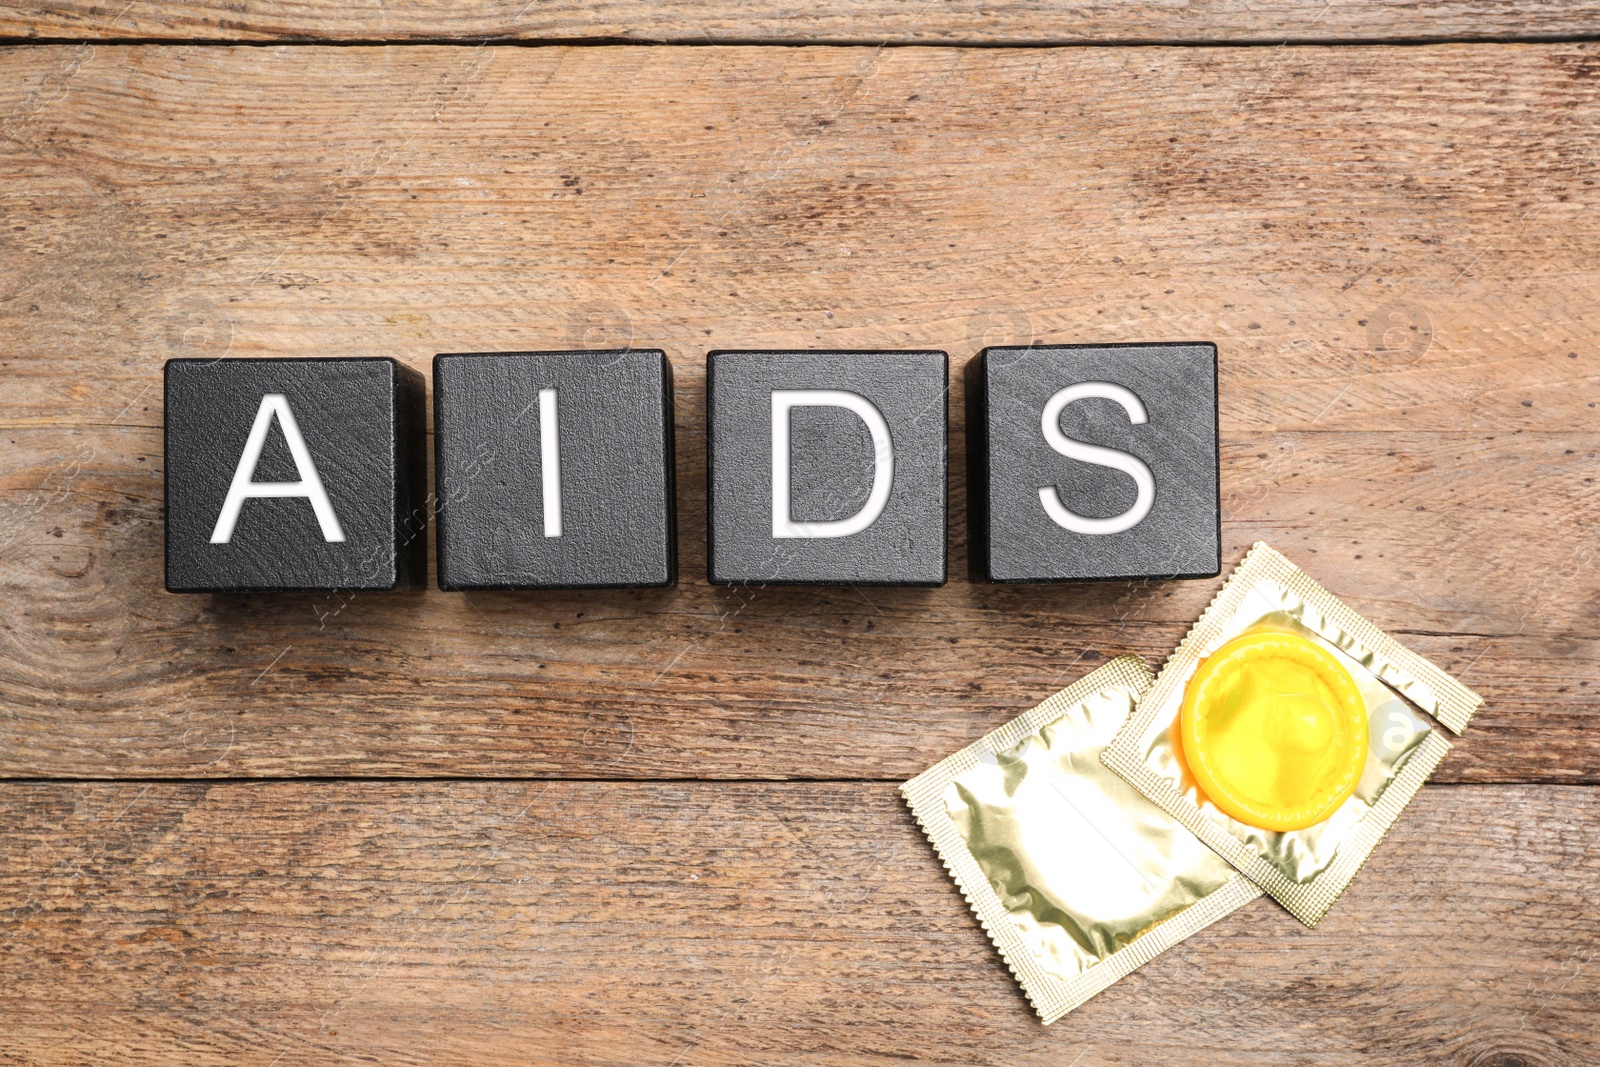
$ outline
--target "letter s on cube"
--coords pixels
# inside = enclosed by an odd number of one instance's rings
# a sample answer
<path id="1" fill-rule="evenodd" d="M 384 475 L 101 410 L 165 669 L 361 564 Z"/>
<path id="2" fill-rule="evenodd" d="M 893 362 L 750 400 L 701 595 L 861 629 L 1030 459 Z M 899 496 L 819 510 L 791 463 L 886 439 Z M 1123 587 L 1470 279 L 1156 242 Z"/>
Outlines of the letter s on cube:
<path id="1" fill-rule="evenodd" d="M 1217 348 L 1208 342 L 985 348 L 966 371 L 971 568 L 974 581 L 1013 582 L 1212 577 L 1220 572 L 1220 513 L 1217 430 Z"/>

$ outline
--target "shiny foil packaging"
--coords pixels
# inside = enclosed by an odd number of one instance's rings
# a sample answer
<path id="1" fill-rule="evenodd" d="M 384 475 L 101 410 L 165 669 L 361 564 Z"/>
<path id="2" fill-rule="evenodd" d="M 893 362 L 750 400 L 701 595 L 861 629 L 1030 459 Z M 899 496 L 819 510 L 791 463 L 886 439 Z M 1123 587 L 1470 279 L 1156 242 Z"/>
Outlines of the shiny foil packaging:
<path id="1" fill-rule="evenodd" d="M 1102 761 L 1311 927 L 1319 922 L 1450 748 L 1443 735 L 1417 713 L 1418 709 L 1460 734 L 1483 699 L 1359 615 L 1266 545 L 1257 543 L 1228 579 L 1219 593 L 1164 666 L 1154 684 L 1103 755 Z M 1324 820 L 1304 829 L 1273 832 L 1252 827 L 1223 813 L 1198 789 L 1175 740 L 1186 685 L 1204 659 L 1234 638 L 1264 630 L 1291 632 L 1314 640 L 1336 656 L 1353 677 L 1368 709 L 1368 761 L 1354 794 Z"/>
<path id="2" fill-rule="evenodd" d="M 1104 766 L 1100 753 L 1127 720 L 1152 678 L 1138 657 L 1123 655 L 900 787 L 922 828 L 1039 1015 L 1047 1025 L 1173 945 L 1259 896 L 1261 892 L 1181 825 Z"/>

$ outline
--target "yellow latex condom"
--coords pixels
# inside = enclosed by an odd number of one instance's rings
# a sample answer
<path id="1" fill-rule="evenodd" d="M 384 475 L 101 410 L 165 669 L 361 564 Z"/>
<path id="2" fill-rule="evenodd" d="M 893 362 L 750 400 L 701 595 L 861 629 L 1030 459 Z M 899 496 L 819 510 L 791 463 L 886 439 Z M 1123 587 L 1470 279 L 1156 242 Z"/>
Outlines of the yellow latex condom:
<path id="1" fill-rule="evenodd" d="M 1221 811 L 1248 825 L 1274 831 L 1299 830 L 1324 820 L 1353 794 L 1362 774 L 1368 752 L 1368 713 L 1361 694 L 1346 668 L 1327 650 L 1306 637 L 1289 633 L 1265 632 L 1242 636 L 1224 645 L 1202 663 L 1186 687 L 1179 723 L 1184 754 L 1199 787 Z"/>

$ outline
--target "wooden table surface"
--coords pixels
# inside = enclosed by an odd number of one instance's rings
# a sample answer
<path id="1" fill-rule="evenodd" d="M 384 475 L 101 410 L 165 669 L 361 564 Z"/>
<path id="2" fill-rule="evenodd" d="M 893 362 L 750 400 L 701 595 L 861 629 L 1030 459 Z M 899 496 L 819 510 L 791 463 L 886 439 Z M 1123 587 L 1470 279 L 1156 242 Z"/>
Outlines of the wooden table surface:
<path id="1" fill-rule="evenodd" d="M 1029 1064 L 1594 1065 L 1600 1056 L 1600 168 L 1600 8 L 1551 0 L 1113 2 L 614 3 L 257 3 L 52 0 L 0 16 L 0 526 L 0 1063 Z M 1475 722 L 1322 926 L 1308 932 L 1267 898 L 1171 951 L 1048 1029 L 1039 1025 L 897 797 L 896 784 L 1120 652 L 1161 662 L 1220 581 L 999 588 L 967 582 L 961 377 L 952 375 L 951 584 L 937 589 L 711 588 L 705 573 L 704 352 L 714 347 L 944 348 L 956 369 L 987 343 L 1174 340 L 1219 344 L 1224 563 L 1260 538 L 1487 698 Z M 672 590 L 176 597 L 162 592 L 161 364 L 171 356 L 393 356 L 425 371 L 434 352 L 628 344 L 665 348 L 676 367 L 681 580 Z"/>

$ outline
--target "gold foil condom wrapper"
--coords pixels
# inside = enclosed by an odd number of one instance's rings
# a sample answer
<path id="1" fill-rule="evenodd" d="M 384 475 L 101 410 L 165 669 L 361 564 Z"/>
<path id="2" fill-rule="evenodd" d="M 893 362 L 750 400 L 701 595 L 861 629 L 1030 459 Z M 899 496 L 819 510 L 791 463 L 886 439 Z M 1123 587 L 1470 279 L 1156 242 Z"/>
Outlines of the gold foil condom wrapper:
<path id="1" fill-rule="evenodd" d="M 1396 818 L 1451 748 L 1446 739 L 1412 710 L 1414 705 L 1459 734 L 1481 702 L 1482 698 L 1389 636 L 1330 594 L 1270 547 L 1258 543 L 1229 577 L 1220 592 L 1165 665 L 1155 683 L 1103 755 L 1104 762 L 1280 902 L 1307 926 L 1315 926 L 1339 897 Z M 1323 821 L 1301 830 L 1276 832 L 1259 829 L 1229 817 L 1203 796 L 1184 762 L 1176 736 L 1185 687 L 1200 663 L 1230 640 L 1261 630 L 1288 631 L 1316 640 L 1336 656 L 1355 680 L 1368 708 L 1369 748 L 1366 765 L 1355 793 Z"/>
<path id="2" fill-rule="evenodd" d="M 1189 832 L 1105 767 L 1099 758 L 1151 682 L 1149 670 L 1138 657 L 1123 655 L 900 787 L 923 829 L 1041 1018 L 1047 1025 L 1173 945 L 1259 896 L 1261 892 Z"/>

